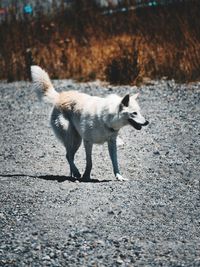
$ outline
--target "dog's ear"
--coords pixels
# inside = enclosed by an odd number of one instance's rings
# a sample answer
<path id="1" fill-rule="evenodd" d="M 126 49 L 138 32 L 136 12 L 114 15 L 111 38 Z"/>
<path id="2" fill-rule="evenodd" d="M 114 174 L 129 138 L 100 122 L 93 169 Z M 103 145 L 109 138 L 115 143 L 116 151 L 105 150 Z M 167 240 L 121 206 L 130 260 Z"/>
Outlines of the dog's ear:
<path id="1" fill-rule="evenodd" d="M 132 96 L 133 99 L 137 99 L 139 95 L 139 93 L 137 93 Z"/>
<path id="2" fill-rule="evenodd" d="M 128 94 L 122 99 L 121 103 L 123 106 L 128 107 L 129 105 L 130 95 Z"/>

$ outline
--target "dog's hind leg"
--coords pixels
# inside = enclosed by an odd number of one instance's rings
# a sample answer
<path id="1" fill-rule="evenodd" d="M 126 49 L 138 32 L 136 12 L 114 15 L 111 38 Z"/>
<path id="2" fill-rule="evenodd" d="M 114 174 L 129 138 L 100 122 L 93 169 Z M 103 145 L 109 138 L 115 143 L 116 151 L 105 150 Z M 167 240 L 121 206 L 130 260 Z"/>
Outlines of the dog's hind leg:
<path id="1" fill-rule="evenodd" d="M 81 176 L 77 168 L 74 163 L 74 156 L 81 144 L 82 139 L 74 127 L 67 119 L 65 119 L 61 112 L 56 108 L 54 108 L 51 118 L 51 124 L 54 131 L 59 140 L 62 142 L 66 149 L 66 157 L 68 162 L 70 166 L 70 175 L 75 177 L 80 178 Z"/>
<path id="2" fill-rule="evenodd" d="M 71 176 L 73 176 L 80 179 L 81 175 L 74 162 L 74 158 L 75 154 L 80 146 L 81 144 L 82 139 L 73 126 L 69 124 L 67 135 L 67 137 L 65 141 L 64 140 L 64 144 L 66 148 L 66 157 L 70 166 L 70 172 Z"/>
<path id="3" fill-rule="evenodd" d="M 84 144 L 86 153 L 86 168 L 82 178 L 85 182 L 86 181 L 90 180 L 90 175 L 92 167 L 92 149 L 93 143 L 92 143 L 88 141 L 84 140 Z"/>
<path id="4" fill-rule="evenodd" d="M 108 148 L 110 157 L 112 162 L 114 174 L 117 180 L 121 181 L 125 181 L 129 179 L 125 178 L 120 174 L 118 165 L 117 154 L 117 147 L 116 138 L 115 138 L 108 140 Z"/>

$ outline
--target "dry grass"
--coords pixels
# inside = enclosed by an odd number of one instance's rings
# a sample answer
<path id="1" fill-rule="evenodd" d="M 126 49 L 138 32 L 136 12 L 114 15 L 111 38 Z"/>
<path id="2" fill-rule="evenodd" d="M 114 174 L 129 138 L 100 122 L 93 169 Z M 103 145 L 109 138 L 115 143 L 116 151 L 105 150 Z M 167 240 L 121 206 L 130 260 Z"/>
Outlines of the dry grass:
<path id="1" fill-rule="evenodd" d="M 99 79 L 106 80 L 112 83 L 125 84 L 132 84 L 143 81 L 147 77 L 152 79 L 164 77 L 173 78 L 178 81 L 194 81 L 200 79 L 199 62 L 200 64 L 200 30 L 199 15 L 200 5 L 199 1 L 190 1 L 184 4 L 153 9 L 143 9 L 125 14 L 116 14 L 112 16 L 103 16 L 93 7 L 89 9 L 80 8 L 79 12 L 74 10 L 67 14 L 63 11 L 56 15 L 50 18 L 43 16 L 36 20 L 31 19 L 25 23 L 21 21 L 16 21 L 14 18 L 10 21 L 0 25 L 0 79 L 6 79 L 9 81 L 26 79 L 30 76 L 26 67 L 33 63 L 43 66 L 50 74 L 54 78 L 72 78 L 80 80 L 88 80 Z"/>

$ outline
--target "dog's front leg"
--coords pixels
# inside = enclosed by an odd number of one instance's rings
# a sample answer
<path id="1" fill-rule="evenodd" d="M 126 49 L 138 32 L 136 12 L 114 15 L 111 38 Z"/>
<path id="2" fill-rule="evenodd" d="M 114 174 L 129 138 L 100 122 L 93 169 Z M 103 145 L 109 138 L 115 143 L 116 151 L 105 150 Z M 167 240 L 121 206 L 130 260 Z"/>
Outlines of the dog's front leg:
<path id="1" fill-rule="evenodd" d="M 86 153 L 86 168 L 82 178 L 84 179 L 82 180 L 88 181 L 86 180 L 90 180 L 90 175 L 92 167 L 92 149 L 93 143 L 92 143 L 88 141 L 84 140 L 84 145 Z"/>
<path id="2" fill-rule="evenodd" d="M 120 176 L 119 170 L 117 156 L 117 145 L 116 138 L 113 138 L 108 141 L 108 148 L 110 157 L 112 162 L 114 174 L 117 180 L 124 181 L 129 180 L 125 178 L 121 175 Z"/>

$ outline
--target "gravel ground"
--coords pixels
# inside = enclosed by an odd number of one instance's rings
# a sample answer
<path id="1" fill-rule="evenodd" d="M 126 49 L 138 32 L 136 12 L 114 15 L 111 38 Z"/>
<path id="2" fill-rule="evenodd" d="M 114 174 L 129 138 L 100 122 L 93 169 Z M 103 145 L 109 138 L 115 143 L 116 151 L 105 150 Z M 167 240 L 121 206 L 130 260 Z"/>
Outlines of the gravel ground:
<path id="1" fill-rule="evenodd" d="M 72 81 L 63 80 L 53 82 L 60 89 L 75 89 L 95 95 L 106 95 L 114 92 L 123 95 L 128 92 L 141 92 L 140 104 L 146 117 L 150 122 L 149 126 L 137 131 L 130 127 L 123 128 L 119 134 L 125 144 L 118 149 L 119 161 L 122 175 L 129 178 L 128 182 L 115 181 L 106 145 L 94 147 L 93 160 L 92 182 L 84 183 L 78 182 L 69 177 L 69 168 L 66 162 L 64 148 L 55 138 L 48 122 L 51 106 L 39 103 L 30 83 L 20 82 L 8 84 L 0 82 L 0 123 L 1 131 L 0 140 L 1 144 L 0 153 L 0 266 L 155 266 L 200 266 L 200 218 L 199 214 L 200 200 L 199 170 L 200 132 L 200 83 L 186 85 L 176 84 L 172 81 L 156 81 L 141 87 L 111 87 L 96 83 L 86 84 L 77 84 Z M 85 164 L 85 155 L 82 145 L 76 156 L 77 164 L 82 172 Z"/>

